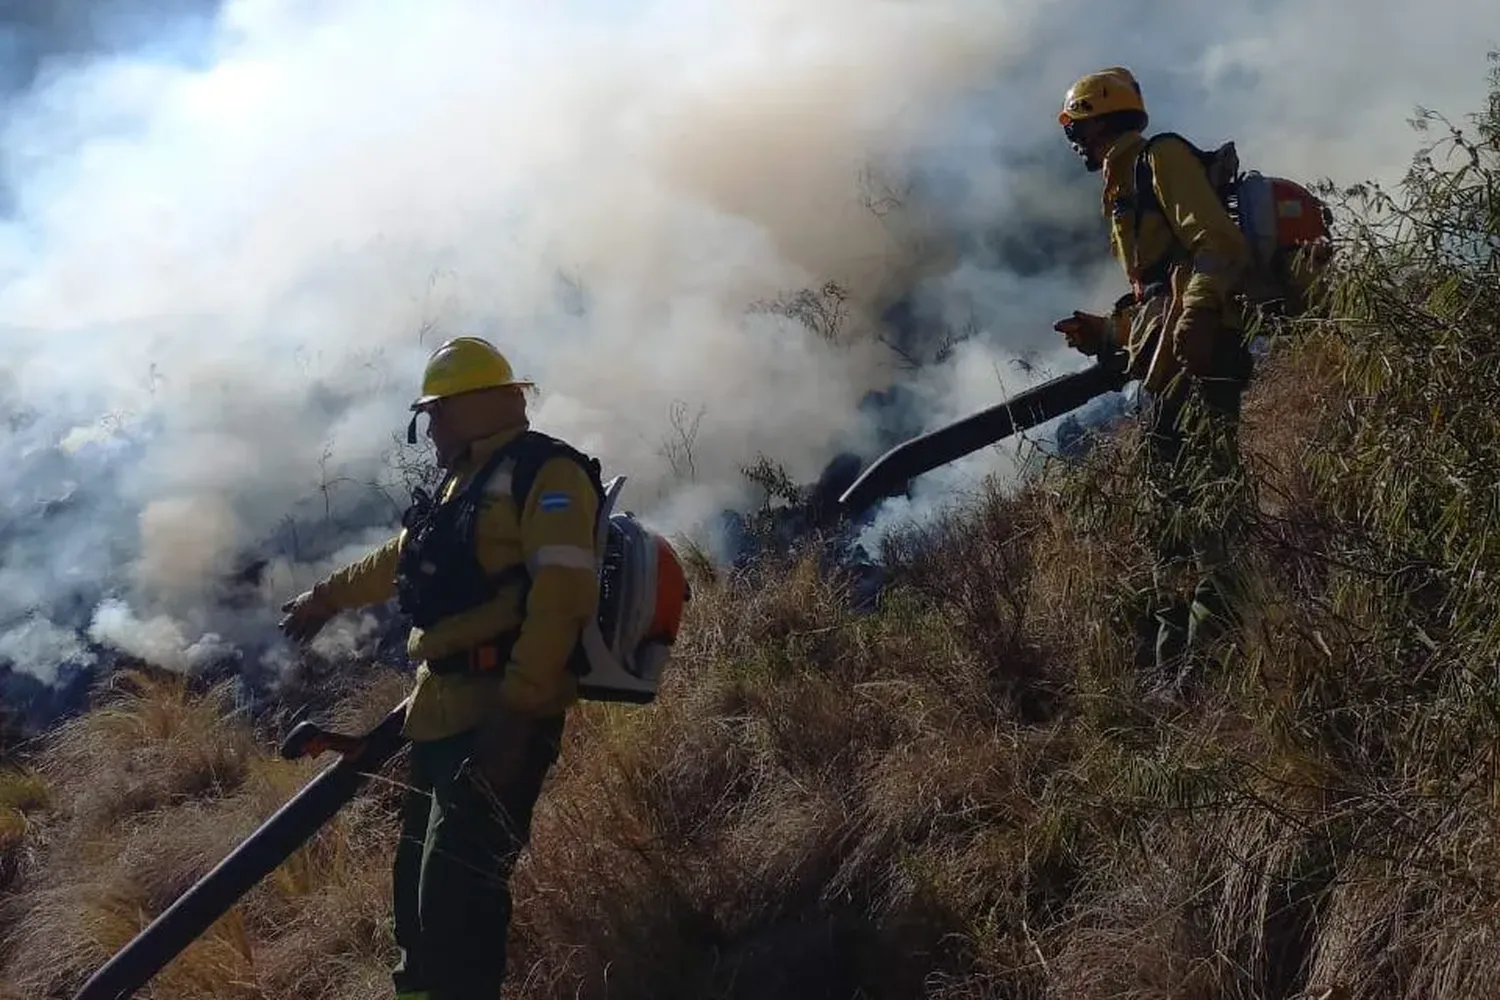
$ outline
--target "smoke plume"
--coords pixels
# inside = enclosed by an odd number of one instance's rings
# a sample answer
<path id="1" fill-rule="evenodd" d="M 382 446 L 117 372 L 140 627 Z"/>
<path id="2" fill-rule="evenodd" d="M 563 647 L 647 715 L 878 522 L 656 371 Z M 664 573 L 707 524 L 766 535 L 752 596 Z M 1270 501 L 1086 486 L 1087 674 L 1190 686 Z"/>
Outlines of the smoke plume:
<path id="1" fill-rule="evenodd" d="M 1414 144 L 1399 126 L 1417 103 L 1467 111 L 1482 91 L 1487 5 L 1253 0 L 1086 5 L 1079 0 L 867 0 L 521 4 L 504 0 L 182 2 L 171 14 L 122 0 L 106 7 L 32 4 L 0 32 L 17 59 L 0 116 L 7 217 L 0 221 L 0 660 L 45 679 L 98 644 L 186 671 L 254 646 L 271 663 L 286 653 L 264 647 L 281 600 L 388 535 L 402 504 L 398 436 L 425 357 L 443 338 L 465 332 L 493 338 L 541 388 L 532 417 L 630 477 L 625 503 L 667 530 L 694 532 L 753 494 L 740 470 L 763 454 L 808 481 L 839 451 L 881 447 L 866 394 L 900 384 L 909 421 L 926 429 L 1084 361 L 1061 351 L 1051 318 L 1113 300 L 1121 281 L 1106 251 L 1096 184 L 1063 144 L 1053 119 L 1064 89 L 1082 71 L 1125 62 L 1142 77 L 1155 127 L 1179 129 L 1208 144 L 1234 137 L 1244 159 L 1267 170 L 1350 181 L 1399 172 Z M 944 488 L 1014 461 L 998 449 L 932 478 Z"/>

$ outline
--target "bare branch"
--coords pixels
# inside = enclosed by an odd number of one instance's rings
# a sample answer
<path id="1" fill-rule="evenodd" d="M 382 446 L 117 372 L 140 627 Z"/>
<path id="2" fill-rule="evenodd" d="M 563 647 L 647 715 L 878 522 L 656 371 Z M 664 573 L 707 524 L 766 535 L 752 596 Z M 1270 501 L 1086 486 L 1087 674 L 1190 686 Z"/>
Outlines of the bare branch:
<path id="1" fill-rule="evenodd" d="M 693 447 L 705 410 L 702 406 L 690 421 L 687 416 L 687 404 L 680 400 L 673 403 L 669 417 L 675 436 L 665 440 L 657 453 L 668 461 L 674 475 L 681 479 L 692 481 L 696 479 L 697 473 Z"/>
<path id="2" fill-rule="evenodd" d="M 841 283 L 829 280 L 817 289 L 805 289 L 752 303 L 748 312 L 779 315 L 795 320 L 830 344 L 838 345 L 845 342 L 845 325 L 851 311 L 848 306 L 849 292 Z"/>

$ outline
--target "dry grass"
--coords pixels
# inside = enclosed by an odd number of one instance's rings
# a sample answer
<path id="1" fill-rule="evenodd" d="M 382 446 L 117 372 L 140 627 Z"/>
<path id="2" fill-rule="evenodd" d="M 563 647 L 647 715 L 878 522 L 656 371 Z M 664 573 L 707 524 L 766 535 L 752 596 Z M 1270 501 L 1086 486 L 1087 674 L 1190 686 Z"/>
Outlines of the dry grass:
<path id="1" fill-rule="evenodd" d="M 105 705 L 54 732 L 37 766 L 57 803 L 47 823 L 46 863 L 7 904 L 6 971 L 10 986 L 28 997 L 69 996 L 88 974 L 210 868 L 316 773 L 320 762 L 284 762 L 254 736 L 246 721 L 231 715 L 220 691 L 194 695 L 176 680 L 128 674 Z M 381 860 L 390 856 L 388 815 L 392 796 L 387 790 L 355 803 L 286 862 L 156 978 L 155 995 L 167 997 L 335 996 L 349 966 L 366 976 L 389 959 Z M 393 700 L 399 687 L 385 677 L 372 688 Z M 355 721 L 371 717 L 371 706 L 350 704 Z M 309 953 L 329 956 L 309 963 Z"/>
<path id="2" fill-rule="evenodd" d="M 51 803 L 51 791 L 42 776 L 27 766 L 0 763 L 0 899 L 22 873 L 35 867 L 39 859 L 40 823 Z M 0 938 L 5 935 L 4 913 L 0 910 Z"/>
<path id="3" fill-rule="evenodd" d="M 516 879 L 513 998 L 1155 998 L 1159 1000 L 1437 1000 L 1491 995 L 1498 975 L 1500 641 L 1493 587 L 1500 563 L 1493 507 L 1500 321 L 1495 256 L 1464 256 L 1481 223 L 1494 241 L 1495 126 L 1472 174 L 1414 174 L 1404 229 L 1359 230 L 1329 316 L 1280 336 L 1249 403 L 1245 446 L 1260 500 L 1246 541 L 1244 622 L 1188 701 L 1146 703 L 1127 628 L 1146 573 L 1132 506 L 1137 440 L 1127 431 L 1080 466 L 1049 468 L 1015 495 L 987 494 L 950 522 L 895 540 L 886 556 L 894 581 L 875 613 L 857 614 L 839 579 L 821 576 L 812 557 L 767 560 L 741 575 L 699 580 L 690 625 L 660 702 L 650 710 L 586 707 L 575 714 Z M 315 764 L 287 764 L 216 696 L 134 676 L 113 700 L 55 733 L 29 770 L 0 775 L 0 842 L 15 884 L 5 901 L 0 996 L 65 997 L 99 963 L 314 773 Z M 379 782 L 156 979 L 154 997 L 322 999 L 387 995 L 389 864 L 399 783 Z M 383 675 L 341 706 L 348 726 L 371 724 L 400 695 L 401 678 Z"/>

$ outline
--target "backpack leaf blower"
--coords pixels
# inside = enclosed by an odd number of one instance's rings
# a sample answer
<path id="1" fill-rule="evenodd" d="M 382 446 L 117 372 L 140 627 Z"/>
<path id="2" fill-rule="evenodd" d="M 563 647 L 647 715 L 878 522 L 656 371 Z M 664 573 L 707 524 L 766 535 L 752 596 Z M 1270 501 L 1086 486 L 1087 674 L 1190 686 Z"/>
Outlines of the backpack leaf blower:
<path id="1" fill-rule="evenodd" d="M 1052 379 L 1021 392 L 1007 400 L 969 416 L 896 445 L 874 461 L 842 494 L 838 502 L 846 517 L 857 517 L 882 499 L 904 491 L 912 479 L 1020 432 L 1076 409 L 1109 392 L 1121 390 L 1129 380 L 1126 373 L 1127 355 L 1119 349 L 1103 353 L 1089 368 Z"/>

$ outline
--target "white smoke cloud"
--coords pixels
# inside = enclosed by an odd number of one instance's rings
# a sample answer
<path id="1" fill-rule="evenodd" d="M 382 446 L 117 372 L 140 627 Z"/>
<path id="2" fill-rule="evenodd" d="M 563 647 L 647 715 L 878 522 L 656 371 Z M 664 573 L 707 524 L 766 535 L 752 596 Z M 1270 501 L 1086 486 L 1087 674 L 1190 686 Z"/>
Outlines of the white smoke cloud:
<path id="1" fill-rule="evenodd" d="M 1053 373 L 1084 361 L 1059 352 L 1052 317 L 1113 300 L 1121 283 L 1105 253 L 1095 185 L 1064 147 L 1053 120 L 1064 89 L 1079 72 L 1123 61 L 1143 77 L 1156 126 L 1239 143 L 1243 159 L 1267 169 L 1362 176 L 1399 171 L 1414 144 L 1399 124 L 1415 103 L 1471 109 L 1482 92 L 1487 5 L 1247 0 L 1218 4 L 859 0 L 527 5 L 501 0 L 443 0 L 397 5 L 354 0 L 235 0 L 186 64 L 161 52 L 106 55 L 49 76 L 8 106 L 0 139 L 16 212 L 0 225 L 0 416 L 16 414 L 0 447 L 0 499 L 19 530 L 0 543 L 0 630 L 89 594 L 93 640 L 186 667 L 267 626 L 287 594 L 394 523 L 389 455 L 427 352 L 445 336 L 468 331 L 493 338 L 543 389 L 532 416 L 632 477 L 624 501 L 669 528 L 692 530 L 747 495 L 739 469 L 764 452 L 806 481 L 839 449 L 871 445 L 859 399 L 901 375 L 872 335 L 880 310 L 915 287 L 923 313 L 977 328 L 977 338 L 914 383 L 926 428 L 985 406 L 1030 382 L 1013 361 L 1032 356 Z M 788 317 L 749 310 L 753 303 L 834 279 L 848 287 L 851 310 L 837 344 Z M 208 611 L 225 572 L 274 538 L 273 573 L 232 623 Z M 887 188 L 906 192 L 903 210 L 881 219 L 868 202 Z M 54 488 L 74 491 L 50 520 L 36 514 Z M 985 452 L 964 473 L 1004 468 L 1005 455 Z M 1423 40 L 1390 59 L 1394 40 Z"/>
<path id="2" fill-rule="evenodd" d="M 0 656 L 14 664 L 16 668 L 50 684 L 56 681 L 58 668 L 65 662 L 75 662 L 84 665 L 93 662 L 94 658 L 72 630 L 61 627 L 39 615 L 31 615 L 5 633 L 0 633 Z"/>
<path id="3" fill-rule="evenodd" d="M 234 647 L 212 632 L 206 632 L 194 639 L 189 639 L 181 623 L 160 613 L 147 619 L 139 618 L 125 603 L 117 599 L 107 599 L 98 606 L 89 629 L 89 638 L 145 662 L 184 672 L 191 672 L 223 658 L 234 656 Z"/>

